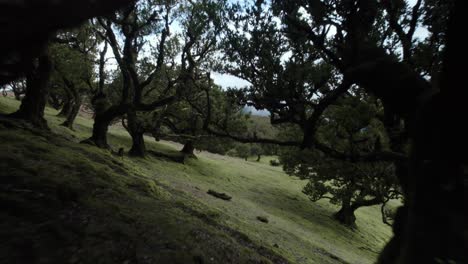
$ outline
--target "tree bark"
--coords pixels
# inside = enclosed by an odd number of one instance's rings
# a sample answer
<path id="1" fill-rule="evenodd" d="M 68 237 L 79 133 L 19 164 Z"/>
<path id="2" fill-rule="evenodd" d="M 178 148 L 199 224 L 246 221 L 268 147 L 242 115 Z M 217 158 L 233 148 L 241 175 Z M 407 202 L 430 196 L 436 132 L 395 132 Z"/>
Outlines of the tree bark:
<path id="1" fill-rule="evenodd" d="M 62 104 L 62 103 L 59 98 L 55 95 L 51 94 L 49 94 L 48 102 L 55 110 L 59 110 Z"/>
<path id="2" fill-rule="evenodd" d="M 144 133 L 139 131 L 137 131 L 131 134 L 132 140 L 132 146 L 129 152 L 130 157 L 131 156 L 140 157 L 144 157 L 146 154 L 146 149 L 144 139 Z"/>
<path id="3" fill-rule="evenodd" d="M 27 120 L 35 126 L 41 128 L 48 129 L 47 121 L 44 118 L 44 112 L 47 100 L 49 89 L 49 82 L 52 65 L 47 46 L 42 52 L 42 53 L 37 59 L 37 64 L 33 63 L 31 70 L 27 73 L 26 80 L 26 93 L 21 103 L 20 109 L 14 113 L 13 112 L 9 117 Z"/>
<path id="4" fill-rule="evenodd" d="M 261 158 L 261 154 L 258 154 L 257 156 L 257 160 L 255 161 L 260 162 Z"/>
<path id="5" fill-rule="evenodd" d="M 355 227 L 355 222 L 356 218 L 354 214 L 355 209 L 351 204 L 351 198 L 349 197 L 345 197 L 342 201 L 342 206 L 340 210 L 336 213 L 334 214 L 334 218 L 340 222 L 340 223 L 350 227 Z"/>
<path id="6" fill-rule="evenodd" d="M 369 206 L 377 205 L 383 203 L 383 200 L 378 197 L 374 198 L 369 200 L 358 200 L 353 202 L 352 203 L 351 198 L 348 198 L 343 200 L 341 209 L 337 212 L 334 216 L 337 220 L 343 224 L 352 227 L 356 227 L 355 223 L 356 219 L 354 212 L 359 208 Z"/>
<path id="7" fill-rule="evenodd" d="M 103 113 L 104 114 L 96 114 L 94 121 L 92 135 L 88 140 L 93 143 L 98 147 L 103 148 L 108 148 L 109 146 L 107 142 L 107 137 L 108 127 L 110 124 L 112 120 L 111 118 Z"/>
<path id="8" fill-rule="evenodd" d="M 69 129 L 73 129 L 73 126 L 75 119 L 79 112 L 82 103 L 82 99 L 81 96 L 75 86 L 74 83 L 65 78 L 64 78 L 66 86 L 68 87 L 70 97 L 69 98 L 70 108 L 66 116 L 66 120 L 60 125 L 62 125 L 69 128 Z"/>
<path id="9" fill-rule="evenodd" d="M 183 147 L 181 151 L 184 155 L 189 156 L 195 157 L 194 150 L 195 148 L 192 140 L 187 140 Z"/>
<path id="10" fill-rule="evenodd" d="M 66 119 L 62 124 L 63 126 L 68 127 L 68 128 L 73 130 L 73 125 L 76 118 L 78 114 L 82 104 L 82 101 L 81 96 L 77 95 L 69 112 Z"/>
<path id="11" fill-rule="evenodd" d="M 379 263 L 466 263 L 466 248 L 467 242 L 466 231 L 466 186 L 463 182 L 466 177 L 466 169 L 467 159 L 459 156 L 466 151 L 466 130 L 455 115 L 464 112 L 466 94 L 461 95 L 463 89 L 459 89 L 465 78 L 463 69 L 458 66 L 463 63 L 466 56 L 466 48 L 460 38 L 457 28 L 462 22 L 462 1 L 457 0 L 451 11 L 447 35 L 447 43 L 440 85 L 440 90 L 445 92 L 437 92 L 433 94 L 421 93 L 416 97 L 411 98 L 416 109 L 410 112 L 414 117 L 415 122 L 409 130 L 410 136 L 413 141 L 409 167 L 407 201 L 404 206 L 399 208 L 393 226 L 394 236 L 384 249 L 379 257 Z M 442 135 L 443 131 L 448 134 Z"/>
<path id="12" fill-rule="evenodd" d="M 122 104 L 124 105 L 119 105 L 110 107 L 100 112 L 95 113 L 92 135 L 91 137 L 81 142 L 84 143 L 90 143 L 100 148 L 109 148 L 107 141 L 107 136 L 108 128 L 113 120 L 117 117 L 123 115 L 126 111 L 128 109 L 128 105 Z"/>
<path id="13" fill-rule="evenodd" d="M 347 226 L 351 227 L 355 227 L 355 224 L 356 218 L 354 214 L 354 210 L 355 211 L 349 204 L 345 206 L 344 203 L 341 208 L 338 212 L 334 214 L 334 218 L 338 220 L 341 223 Z"/>
<path id="14" fill-rule="evenodd" d="M 146 149 L 144 139 L 144 131 L 140 123 L 139 125 L 137 114 L 136 116 L 136 111 L 130 109 L 127 113 L 128 127 L 127 129 L 132 139 L 132 146 L 129 152 L 129 155 L 132 156 L 140 157 L 144 157 L 146 153 Z"/>
<path id="15" fill-rule="evenodd" d="M 70 113 L 71 107 L 71 95 L 70 90 L 69 92 L 67 88 L 64 88 L 65 92 L 65 96 L 64 101 L 62 108 L 58 114 L 57 115 L 57 116 L 66 117 Z"/>

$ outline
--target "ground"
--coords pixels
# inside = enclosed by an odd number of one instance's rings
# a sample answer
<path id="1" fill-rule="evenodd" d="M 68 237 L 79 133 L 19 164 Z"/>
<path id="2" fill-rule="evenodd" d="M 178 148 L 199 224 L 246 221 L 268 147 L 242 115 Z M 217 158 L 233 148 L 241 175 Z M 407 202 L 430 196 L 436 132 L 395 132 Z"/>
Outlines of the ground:
<path id="1" fill-rule="evenodd" d="M 306 182 L 285 174 L 280 167 L 271 167 L 268 161 L 275 157 L 262 157 L 261 162 L 250 161 L 203 152 L 196 154 L 199 159 L 188 159 L 184 164 L 151 155 L 145 158 L 119 157 L 106 150 L 78 143 L 90 135 L 92 120 L 85 116 L 78 116 L 74 131 L 58 125 L 63 120 L 56 116 L 57 111 L 47 108 L 46 116 L 52 131 L 48 132 L 37 130 L 24 123 L 0 119 L 0 134 L 2 150 L 0 154 L 0 176 L 1 182 L 0 203 L 2 207 L 0 233 L 2 239 L 0 243 L 0 263 L 306 263 L 374 263 L 378 253 L 391 236 L 391 229 L 382 223 L 378 206 L 357 210 L 357 229 L 351 230 L 334 221 L 331 215 L 339 209 L 326 201 L 312 202 L 300 191 Z M 110 129 L 109 141 L 113 147 L 129 149 L 130 137 L 119 125 Z M 146 140 L 149 150 L 176 156 L 181 146 L 171 142 L 156 142 L 149 136 Z M 8 113 L 17 109 L 19 102 L 9 98 L 0 98 L 0 113 Z M 230 195 L 232 199 L 228 201 L 206 194 L 209 189 Z"/>

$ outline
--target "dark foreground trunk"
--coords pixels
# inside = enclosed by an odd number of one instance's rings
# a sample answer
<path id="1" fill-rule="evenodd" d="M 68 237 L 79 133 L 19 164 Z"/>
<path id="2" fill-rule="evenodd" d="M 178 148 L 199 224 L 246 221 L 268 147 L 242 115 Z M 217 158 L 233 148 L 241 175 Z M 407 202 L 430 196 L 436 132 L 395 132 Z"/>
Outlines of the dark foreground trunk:
<path id="1" fill-rule="evenodd" d="M 466 212 L 467 192 L 466 177 L 467 159 L 461 153 L 465 153 L 467 147 L 466 135 L 467 131 L 457 115 L 464 112 L 466 94 L 462 95 L 460 87 L 465 80 L 464 70 L 458 66 L 463 64 L 466 56 L 466 49 L 456 28 L 462 23 L 462 10 L 461 1 L 455 1 L 455 8 L 452 8 L 447 37 L 447 48 L 443 64 L 443 70 L 440 86 L 441 92 L 428 96 L 423 102 L 419 101 L 418 110 L 412 113 L 416 116 L 414 126 L 410 130 L 410 134 L 413 141 L 408 179 L 408 189 L 407 202 L 404 207 L 400 207 L 393 225 L 394 236 L 379 256 L 379 263 L 466 263 L 467 259 Z M 442 135 L 443 131 L 447 134 Z"/>
<path id="2" fill-rule="evenodd" d="M 36 127 L 48 129 L 47 122 L 44 118 L 44 111 L 47 100 L 49 89 L 48 90 L 51 68 L 52 70 L 52 64 L 46 47 L 39 57 L 36 65 L 32 65 L 31 71 L 27 74 L 26 81 L 26 93 L 21 103 L 20 109 L 16 112 L 10 115 L 12 118 L 23 119 L 30 122 Z"/>
<path id="3" fill-rule="evenodd" d="M 257 160 L 255 161 L 260 162 L 261 158 L 261 156 L 259 153 L 257 156 Z"/>

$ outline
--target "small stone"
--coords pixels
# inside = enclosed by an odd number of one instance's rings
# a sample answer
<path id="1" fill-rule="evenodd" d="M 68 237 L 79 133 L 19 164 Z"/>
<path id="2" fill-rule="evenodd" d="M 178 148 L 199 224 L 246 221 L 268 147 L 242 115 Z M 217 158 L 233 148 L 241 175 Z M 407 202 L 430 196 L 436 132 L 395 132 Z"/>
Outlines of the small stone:
<path id="1" fill-rule="evenodd" d="M 211 195 L 220 199 L 226 200 L 228 201 L 232 199 L 232 197 L 224 193 L 220 193 L 210 189 L 207 193 Z"/>
<path id="2" fill-rule="evenodd" d="M 258 216 L 256 217 L 257 219 L 258 220 L 264 223 L 268 223 L 269 221 L 266 217 L 262 216 Z"/>

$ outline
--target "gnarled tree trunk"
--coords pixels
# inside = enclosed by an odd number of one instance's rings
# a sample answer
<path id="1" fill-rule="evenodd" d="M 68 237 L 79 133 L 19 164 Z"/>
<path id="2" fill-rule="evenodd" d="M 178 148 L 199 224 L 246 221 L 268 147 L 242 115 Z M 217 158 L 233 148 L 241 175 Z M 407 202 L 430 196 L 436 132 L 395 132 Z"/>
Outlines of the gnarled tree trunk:
<path id="1" fill-rule="evenodd" d="M 69 80 L 65 78 L 63 78 L 68 89 L 67 89 L 69 93 L 69 100 L 70 108 L 66 116 L 66 119 L 61 125 L 65 126 L 71 129 L 73 129 L 73 124 L 77 115 L 78 115 L 82 103 L 82 99 L 81 96 L 76 88 L 74 83 Z"/>
<path id="2" fill-rule="evenodd" d="M 49 89 L 49 84 L 50 74 L 52 67 L 52 63 L 49 54 L 48 49 L 44 48 L 41 55 L 37 58 L 37 62 L 34 62 L 26 77 L 26 93 L 21 103 L 20 109 L 14 113 L 11 114 L 10 117 L 27 120 L 35 126 L 42 128 L 48 129 L 47 121 L 44 118 L 44 112 L 47 100 Z"/>
<path id="3" fill-rule="evenodd" d="M 129 155 L 139 157 L 144 157 L 146 153 L 146 149 L 144 139 L 144 130 L 141 125 L 138 121 L 136 111 L 130 109 L 127 113 L 127 118 L 128 122 L 127 129 L 132 139 L 132 144 L 131 148 L 129 152 Z"/>
<path id="4" fill-rule="evenodd" d="M 354 227 L 355 227 L 355 224 L 356 218 L 354 214 L 355 209 L 348 203 L 343 202 L 341 209 L 336 213 L 334 214 L 334 218 L 338 220 L 341 223 L 347 226 Z"/>
<path id="5" fill-rule="evenodd" d="M 73 129 L 73 125 L 76 118 L 78 114 L 82 104 L 82 100 L 80 95 L 77 95 L 77 96 L 74 100 L 73 104 L 67 116 L 65 121 L 61 124 L 71 129 Z"/>
<path id="6" fill-rule="evenodd" d="M 81 142 L 84 143 L 90 143 L 98 147 L 103 148 L 109 148 L 107 140 L 107 136 L 108 128 L 113 120 L 119 116 L 123 115 L 126 111 L 128 109 L 128 105 L 122 104 L 116 106 L 112 106 L 100 112 L 95 113 L 92 135 L 91 137 Z"/>
<path id="7" fill-rule="evenodd" d="M 383 203 L 383 199 L 379 198 L 380 197 L 376 197 L 372 199 L 365 199 L 363 198 L 355 201 L 351 201 L 351 198 L 343 199 L 342 206 L 341 208 L 334 216 L 339 222 L 343 224 L 351 227 L 355 227 L 356 226 L 355 222 L 356 220 L 355 214 L 354 214 L 356 210 L 362 207 L 377 205 Z"/>

